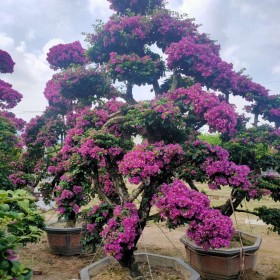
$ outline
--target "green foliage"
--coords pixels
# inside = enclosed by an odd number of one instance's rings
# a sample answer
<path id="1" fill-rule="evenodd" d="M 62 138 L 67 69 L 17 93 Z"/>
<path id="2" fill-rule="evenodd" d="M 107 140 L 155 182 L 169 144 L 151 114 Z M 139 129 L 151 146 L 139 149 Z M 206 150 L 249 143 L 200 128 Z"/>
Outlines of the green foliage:
<path id="1" fill-rule="evenodd" d="M 13 162 L 17 161 L 21 153 L 21 149 L 20 148 L 16 146 L 18 141 L 16 134 L 16 130 L 14 126 L 13 125 L 9 123 L 9 121 L 4 118 L 0 116 L 0 175 L 1 189 L 6 189 L 4 190 L 12 189 L 15 187 L 14 186 L 9 179 L 9 175 L 12 173 L 11 170 L 10 163 Z"/>
<path id="2" fill-rule="evenodd" d="M 279 159 L 275 159 L 279 157 L 278 153 L 274 153 L 274 149 L 275 141 L 277 141 L 277 137 L 274 138 L 271 132 L 271 128 L 265 126 L 254 127 L 250 128 L 245 131 L 240 132 L 232 139 L 228 142 L 223 142 L 221 145 L 229 151 L 231 160 L 238 164 L 244 164 L 249 166 L 253 170 L 260 170 L 264 171 L 270 168 L 274 169 L 280 163 Z"/>
<path id="3" fill-rule="evenodd" d="M 193 78 L 189 77 L 183 77 L 179 75 L 178 74 L 177 81 L 177 88 L 188 88 L 193 85 L 195 84 L 195 82 Z M 161 92 L 165 93 L 171 90 L 173 80 L 173 76 L 168 77 L 170 78 L 165 79 L 163 83 L 161 84 L 160 89 Z"/>
<path id="4" fill-rule="evenodd" d="M 96 144 L 100 147 L 108 149 L 111 147 L 121 147 L 125 150 L 129 150 L 132 149 L 133 145 L 133 143 L 131 139 L 126 140 L 126 139 L 121 138 L 107 132 L 97 131 L 93 130 L 93 138 Z M 91 130 L 89 130 L 89 135 L 91 132 Z"/>
<path id="5" fill-rule="evenodd" d="M 254 210 L 258 212 L 257 213 L 260 219 L 261 219 L 267 224 L 272 226 L 271 230 L 280 234 L 280 209 L 276 208 L 268 208 L 265 206 L 261 206 L 263 207 L 257 208 Z"/>
<path id="6" fill-rule="evenodd" d="M 94 206 L 93 208 L 87 209 L 82 213 L 83 220 L 85 220 L 87 225 L 87 229 L 84 233 L 82 237 L 82 242 L 84 250 L 85 250 L 89 252 L 93 252 L 96 248 L 102 241 L 100 234 L 106 224 L 113 214 L 113 210 L 111 206 L 105 203 L 103 203 L 98 206 Z M 92 226 L 92 231 L 91 229 Z"/>
<path id="7" fill-rule="evenodd" d="M 122 128 L 133 135 L 141 134 L 145 138 L 152 140 L 154 142 L 158 141 L 171 142 L 175 142 L 179 143 L 183 141 L 187 136 L 189 132 L 189 128 L 185 126 L 184 122 L 182 120 L 179 116 L 179 108 L 174 106 L 172 113 L 165 115 L 163 119 L 163 112 L 162 114 L 158 108 L 168 106 L 168 101 L 164 98 L 159 100 L 152 104 L 146 101 L 142 102 L 136 107 L 129 110 L 125 116 L 125 121 L 122 125 Z"/>
<path id="8" fill-rule="evenodd" d="M 216 145 L 221 145 L 222 141 L 221 142 L 220 135 L 218 134 L 202 134 L 198 136 L 199 140 L 200 140 L 204 141 L 210 144 L 215 146 Z"/>
<path id="9" fill-rule="evenodd" d="M 20 263 L 17 259 L 15 251 L 18 247 L 27 243 L 28 242 L 34 242 L 38 241 L 43 231 L 42 230 L 45 226 L 43 218 L 36 209 L 35 200 L 33 197 L 24 190 L 8 191 L 1 190 L 0 193 L 0 278 L 4 280 L 10 280 L 14 279 L 23 280 L 29 280 L 32 274 L 31 270 Z"/>
<path id="10" fill-rule="evenodd" d="M 261 188 L 269 190 L 271 192 L 271 196 L 274 201 L 280 201 L 280 179 L 279 177 L 271 176 L 262 176 L 258 181 L 258 187 Z"/>

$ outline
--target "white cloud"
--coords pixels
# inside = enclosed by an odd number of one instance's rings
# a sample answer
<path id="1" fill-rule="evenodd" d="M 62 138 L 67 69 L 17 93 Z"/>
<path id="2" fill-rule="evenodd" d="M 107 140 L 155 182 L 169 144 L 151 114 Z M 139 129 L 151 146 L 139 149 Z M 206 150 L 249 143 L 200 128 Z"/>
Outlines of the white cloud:
<path id="1" fill-rule="evenodd" d="M 10 37 L 8 37 L 5 33 L 1 33 L 3 34 L 0 34 L 0 39 L 1 37 L 0 44 L 0 48 L 4 50 L 8 49 L 12 47 L 13 47 L 14 43 L 14 39 Z"/>
<path id="2" fill-rule="evenodd" d="M 237 45 L 232 45 L 225 48 L 222 48 L 221 53 L 221 55 L 222 59 L 228 62 L 233 64 L 233 67 L 235 71 L 238 71 L 242 69 L 243 68 L 247 68 L 249 64 L 244 61 L 241 61 L 238 56 L 238 51 L 240 51 L 240 45 L 235 44 Z"/>
<path id="3" fill-rule="evenodd" d="M 108 19 L 111 14 L 113 13 L 112 10 L 109 10 L 109 2 L 104 0 L 87 0 L 88 4 L 88 8 L 90 12 L 95 18 L 96 19 L 100 19 L 104 20 Z"/>
<path id="4" fill-rule="evenodd" d="M 17 47 L 16 46 L 16 51 L 19 52 L 24 52 L 26 48 L 26 45 L 24 41 L 21 41 Z"/>
<path id="5" fill-rule="evenodd" d="M 2 37 L 0 35 L 0 49 L 4 49 L 9 52 L 16 64 L 15 66 L 14 73 L 5 75 L 1 75 L 1 79 L 5 80 L 13 85 L 13 88 L 23 94 L 23 100 L 13 110 L 18 116 L 26 120 L 39 114 L 44 110 L 47 104 L 43 94 L 46 82 L 49 80 L 54 73 L 54 71 L 50 69 L 46 60 L 46 56 L 49 48 L 59 43 L 63 43 L 64 41 L 57 38 L 49 40 L 41 49 L 34 52 L 28 51 L 28 43 L 23 41 L 22 41 L 16 46 L 13 39 L 3 34 Z"/>
<path id="6" fill-rule="evenodd" d="M 46 54 L 48 53 L 50 48 L 56 45 L 65 43 L 65 41 L 59 38 L 55 38 L 50 40 L 43 46 L 43 53 Z"/>
<path id="7" fill-rule="evenodd" d="M 189 13 L 187 14 L 191 17 L 199 17 L 207 12 L 209 4 L 212 2 L 216 1 L 214 0 L 206 0 L 202 1 L 192 0 L 183 0 L 180 6 L 177 5 L 179 4 L 170 4 L 170 8 L 172 9 L 176 9 L 178 11 L 182 13 Z"/>

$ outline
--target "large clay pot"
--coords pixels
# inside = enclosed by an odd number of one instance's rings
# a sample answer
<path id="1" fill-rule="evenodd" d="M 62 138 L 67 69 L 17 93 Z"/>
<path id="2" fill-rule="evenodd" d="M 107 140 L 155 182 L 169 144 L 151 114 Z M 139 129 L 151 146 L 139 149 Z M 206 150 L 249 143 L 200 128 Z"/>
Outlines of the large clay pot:
<path id="1" fill-rule="evenodd" d="M 82 252 L 82 245 L 81 241 L 83 229 L 82 227 L 69 228 L 65 228 L 55 227 L 56 223 L 52 223 L 45 228 L 45 230 L 47 234 L 47 238 L 50 249 L 53 254 L 64 255 L 68 256 L 73 255 L 81 254 Z"/>
<path id="2" fill-rule="evenodd" d="M 247 271 L 255 269 L 257 253 L 261 243 L 261 238 L 255 235 L 243 232 L 240 232 L 242 238 L 249 241 L 253 242 L 253 245 L 249 246 L 244 246 L 242 250 L 242 248 L 225 248 L 206 251 L 185 236 L 183 236 L 180 240 L 185 246 L 186 253 L 189 263 L 194 269 L 198 271 L 203 279 L 215 280 L 224 279 L 237 279 L 242 271 Z M 236 232 L 235 235 L 239 237 L 239 232 Z"/>

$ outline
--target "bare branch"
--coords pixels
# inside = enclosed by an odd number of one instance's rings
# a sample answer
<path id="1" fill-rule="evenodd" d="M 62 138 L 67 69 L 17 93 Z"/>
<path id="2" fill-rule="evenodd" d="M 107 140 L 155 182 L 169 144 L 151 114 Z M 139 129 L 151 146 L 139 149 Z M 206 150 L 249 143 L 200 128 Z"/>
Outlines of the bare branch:
<path id="1" fill-rule="evenodd" d="M 117 124 L 125 122 L 126 119 L 125 116 L 117 116 L 113 118 L 108 120 L 103 126 L 102 129 L 103 131 L 106 127 L 107 128 L 115 124 Z"/>
<path id="2" fill-rule="evenodd" d="M 250 214 L 258 216 L 258 213 L 257 212 L 249 211 L 249 210 L 235 209 L 236 212 L 241 212 Z"/>
<path id="3" fill-rule="evenodd" d="M 145 185 L 143 183 L 139 185 L 138 188 L 135 189 L 129 197 L 128 200 L 129 202 L 133 202 L 142 192 L 144 189 Z"/>
<path id="4" fill-rule="evenodd" d="M 127 202 L 129 197 L 129 194 L 127 188 L 125 184 L 122 176 L 118 171 L 118 166 L 116 162 L 115 161 L 111 161 L 110 157 L 108 155 L 107 160 L 108 163 L 107 170 L 109 173 L 113 183 L 122 201 L 123 202 Z"/>
<path id="5" fill-rule="evenodd" d="M 191 179 L 187 179 L 186 182 L 190 185 L 191 189 L 198 191 L 199 191 L 199 190 L 195 185 Z"/>

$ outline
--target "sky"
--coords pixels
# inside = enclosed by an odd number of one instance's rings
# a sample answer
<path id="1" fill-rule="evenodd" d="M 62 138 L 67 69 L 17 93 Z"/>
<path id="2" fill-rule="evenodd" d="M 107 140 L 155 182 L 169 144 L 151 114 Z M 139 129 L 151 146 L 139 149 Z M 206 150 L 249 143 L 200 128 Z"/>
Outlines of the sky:
<path id="1" fill-rule="evenodd" d="M 105 0 L 0 0 L 0 49 L 9 52 L 16 64 L 13 74 L 1 74 L 0 78 L 12 84 L 14 89 L 23 94 L 23 99 L 13 111 L 20 117 L 27 121 L 36 115 L 41 114 L 47 104 L 43 94 L 46 82 L 50 79 L 55 72 L 49 68 L 46 58 L 49 48 L 59 43 L 68 43 L 78 40 L 86 47 L 82 33 L 92 33 L 92 26 L 98 18 L 106 21 L 113 12 L 109 8 L 109 3 Z M 198 30 L 210 34 L 211 38 L 221 45 L 221 56 L 225 61 L 233 63 L 235 71 L 246 67 L 245 74 L 249 75 L 254 81 L 259 83 L 271 90 L 271 94 L 280 94 L 280 0 L 169 0 L 168 8 L 183 13 L 187 13 L 190 18 L 195 18 L 195 22 L 202 25 Z M 136 99 L 145 99 L 149 91 L 137 89 Z"/>

